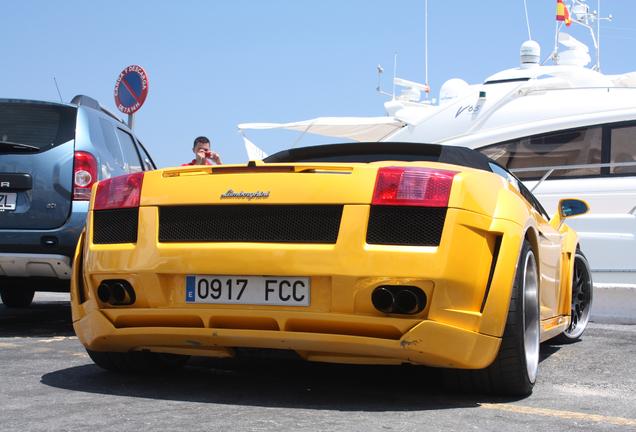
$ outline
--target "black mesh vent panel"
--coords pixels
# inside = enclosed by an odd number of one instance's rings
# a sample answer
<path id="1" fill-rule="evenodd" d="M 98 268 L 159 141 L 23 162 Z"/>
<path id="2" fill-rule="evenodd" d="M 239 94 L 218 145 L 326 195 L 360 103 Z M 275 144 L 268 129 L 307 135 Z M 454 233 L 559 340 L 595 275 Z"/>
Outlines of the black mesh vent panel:
<path id="1" fill-rule="evenodd" d="M 439 246 L 447 209 L 443 208 L 400 206 L 371 206 L 366 242 L 370 244 L 424 246 Z"/>
<path id="2" fill-rule="evenodd" d="M 139 208 L 127 208 L 125 209 L 118 209 L 100 210 L 94 211 L 93 218 L 93 244 L 99 244 L 132 243 L 137 243 L 138 224 Z"/>
<path id="3" fill-rule="evenodd" d="M 216 206 L 188 206 L 160 207 L 159 212 L 159 242 L 267 242 L 290 243 L 336 243 L 343 209 L 343 205 L 218 205 Z"/>

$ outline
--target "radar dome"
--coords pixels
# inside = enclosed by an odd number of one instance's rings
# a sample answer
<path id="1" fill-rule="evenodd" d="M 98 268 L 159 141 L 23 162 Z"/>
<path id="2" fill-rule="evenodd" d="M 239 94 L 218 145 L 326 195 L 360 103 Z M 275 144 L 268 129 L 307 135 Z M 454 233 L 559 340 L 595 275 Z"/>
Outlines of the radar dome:
<path id="1" fill-rule="evenodd" d="M 522 67 L 527 67 L 539 64 L 540 60 L 540 47 L 538 43 L 534 41 L 530 40 L 523 43 L 521 47 L 520 54 L 521 63 Z"/>
<path id="2" fill-rule="evenodd" d="M 440 106 L 450 102 L 455 99 L 460 95 L 468 91 L 469 87 L 468 83 L 461 79 L 450 79 L 443 84 L 440 89 L 440 96 L 439 98 L 440 102 Z"/>

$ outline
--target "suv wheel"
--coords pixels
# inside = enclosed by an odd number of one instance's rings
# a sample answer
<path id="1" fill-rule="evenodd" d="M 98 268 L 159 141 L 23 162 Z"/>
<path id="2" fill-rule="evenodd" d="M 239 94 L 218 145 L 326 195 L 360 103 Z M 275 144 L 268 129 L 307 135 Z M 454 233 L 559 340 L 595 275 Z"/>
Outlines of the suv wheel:
<path id="1" fill-rule="evenodd" d="M 9 308 L 24 308 L 28 307 L 31 303 L 33 299 L 34 295 L 34 290 L 19 288 L 21 289 L 9 289 L 0 291 L 0 296 L 4 305 Z"/>

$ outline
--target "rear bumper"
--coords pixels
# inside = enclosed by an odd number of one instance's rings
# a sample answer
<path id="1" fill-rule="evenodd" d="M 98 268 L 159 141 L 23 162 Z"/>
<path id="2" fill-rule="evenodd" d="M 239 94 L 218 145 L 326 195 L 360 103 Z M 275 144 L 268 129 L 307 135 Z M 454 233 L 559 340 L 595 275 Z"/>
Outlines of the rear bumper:
<path id="1" fill-rule="evenodd" d="M 12 254 L 4 253 L 0 253 L 0 276 L 15 277 L 46 277 L 55 278 L 63 280 L 70 280 L 71 276 L 71 260 L 68 256 L 51 254 L 52 255 L 42 254 L 20 254 L 16 253 Z"/>
<path id="2" fill-rule="evenodd" d="M 282 324 L 282 330 L 267 330 L 210 328 L 205 323 L 210 321 L 211 310 L 176 309 L 155 311 L 129 309 L 126 315 L 108 314 L 104 311 L 94 310 L 75 323 L 74 328 L 80 340 L 87 348 L 97 351 L 114 351 L 147 350 L 166 353 L 219 357 L 234 357 L 236 347 L 294 350 L 305 360 L 344 363 L 367 364 L 392 364 L 411 363 L 432 366 L 477 369 L 487 367 L 494 359 L 499 349 L 500 339 L 432 321 L 422 321 L 400 337 L 394 337 L 388 332 L 382 337 L 298 331 L 293 327 L 298 324 L 293 314 L 272 314 L 264 318 Z M 347 317 L 330 314 L 317 314 L 312 317 L 312 322 L 322 324 L 325 329 L 351 324 Z M 373 327 L 374 318 L 356 319 L 359 329 Z M 140 323 L 162 323 L 162 327 L 144 326 L 134 327 L 135 322 L 130 320 L 130 315 L 136 315 Z M 168 323 L 187 325 L 192 327 L 168 326 Z M 385 318 L 382 325 L 386 330 L 390 325 Z M 239 319 L 240 313 L 232 316 Z"/>
<path id="3" fill-rule="evenodd" d="M 263 348 L 293 350 L 306 360 L 343 363 L 394 364 L 409 363 L 440 367 L 480 369 L 488 366 L 496 357 L 505 325 L 515 267 L 523 228 L 509 220 L 489 218 L 472 212 L 448 210 L 446 235 L 439 247 L 366 245 L 366 225 L 359 222 L 368 219 L 369 206 L 345 206 L 339 239 L 335 245 L 261 244 L 237 243 L 157 243 L 156 233 L 157 213 L 153 208 L 139 208 L 140 226 L 144 227 L 136 244 L 91 245 L 91 221 L 76 253 L 71 290 L 71 304 L 75 330 L 81 342 L 90 350 L 122 352 L 136 350 L 232 358 L 236 347 Z M 225 304 L 219 305 L 186 303 L 186 275 L 243 275 L 306 276 L 311 277 L 311 305 L 306 307 Z M 426 294 L 428 301 L 425 309 L 414 315 L 385 314 L 373 307 L 372 292 L 381 285 L 416 286 Z M 133 305 L 107 305 L 96 295 L 100 283 L 108 280 L 124 280 L 134 289 L 136 299 Z M 498 236 L 508 240 L 495 259 L 495 241 Z M 490 279 L 491 267 L 497 263 Z"/>
<path id="4" fill-rule="evenodd" d="M 72 260 L 81 233 L 85 226 L 88 206 L 88 201 L 74 201 L 71 216 L 64 225 L 58 228 L 52 229 L 0 229 L 0 276 L 15 277 L 44 277 L 65 280 L 70 280 L 71 274 Z"/>

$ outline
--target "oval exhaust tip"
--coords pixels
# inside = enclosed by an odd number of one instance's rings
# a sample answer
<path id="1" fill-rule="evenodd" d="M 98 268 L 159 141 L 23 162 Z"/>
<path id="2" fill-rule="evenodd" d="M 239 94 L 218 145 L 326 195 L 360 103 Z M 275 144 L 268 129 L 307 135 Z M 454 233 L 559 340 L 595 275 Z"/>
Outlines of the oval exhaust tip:
<path id="1" fill-rule="evenodd" d="M 108 303 L 110 301 L 111 297 L 111 290 L 110 288 L 107 284 L 103 283 L 98 286 L 97 293 L 99 300 L 104 303 Z"/>
<path id="2" fill-rule="evenodd" d="M 420 311 L 420 303 L 418 297 L 415 293 L 407 289 L 399 291 L 395 297 L 395 302 L 398 309 L 402 312 L 406 314 L 412 314 L 416 313 Z"/>
<path id="3" fill-rule="evenodd" d="M 385 313 L 392 313 L 395 309 L 395 300 L 393 294 L 388 289 L 381 287 L 377 287 L 373 292 L 371 298 L 373 306 L 378 310 Z"/>

